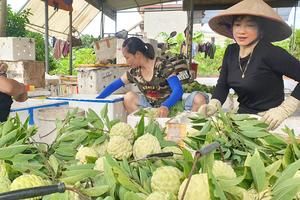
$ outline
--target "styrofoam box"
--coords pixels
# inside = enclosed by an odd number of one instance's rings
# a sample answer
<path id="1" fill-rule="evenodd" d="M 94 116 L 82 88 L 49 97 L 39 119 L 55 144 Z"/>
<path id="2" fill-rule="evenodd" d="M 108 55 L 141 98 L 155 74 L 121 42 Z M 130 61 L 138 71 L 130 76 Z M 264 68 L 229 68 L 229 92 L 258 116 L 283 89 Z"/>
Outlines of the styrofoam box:
<path id="1" fill-rule="evenodd" d="M 99 95 L 95 94 L 74 94 L 72 95 L 68 95 L 57 97 L 49 97 L 46 99 L 53 100 L 63 100 L 69 102 L 69 106 L 72 107 L 78 107 L 83 109 L 87 112 L 89 108 L 95 111 L 100 117 L 100 112 L 107 102 L 108 106 L 108 116 L 110 120 L 115 119 L 121 119 L 122 122 L 127 122 L 127 113 L 123 103 L 124 95 L 111 95 L 109 96 L 105 99 L 94 99 Z"/>
<path id="2" fill-rule="evenodd" d="M 138 124 L 141 119 L 141 116 L 135 114 L 139 111 L 138 110 L 136 111 L 135 111 L 128 115 L 127 120 L 127 124 L 131 125 L 134 129 L 135 128 L 137 124 Z M 165 126 L 165 123 L 171 119 L 172 118 L 153 118 L 153 121 L 157 121 L 162 128 L 166 127 Z M 149 117 L 144 117 L 144 122 L 145 126 L 147 125 L 151 118 Z"/>
<path id="3" fill-rule="evenodd" d="M 107 86 L 114 81 L 118 79 L 131 68 L 127 66 L 109 66 L 111 67 L 107 67 L 89 68 L 90 67 L 77 68 L 78 71 L 77 76 L 78 86 L 78 90 L 79 94 L 100 94 L 106 86 Z M 124 94 L 129 91 L 132 91 L 139 92 L 139 90 L 136 86 L 132 84 L 128 84 L 128 85 L 123 86 L 114 92 L 114 94 Z"/>
<path id="4" fill-rule="evenodd" d="M 29 38 L 9 37 L 0 37 L 0 60 L 13 61 L 27 60 L 31 60 L 35 61 L 35 39 L 33 38 Z"/>
<path id="5" fill-rule="evenodd" d="M 16 101 L 13 102 L 9 116 L 11 117 L 15 117 L 17 112 L 20 118 L 21 122 L 25 122 L 25 121 L 30 113 L 29 125 L 34 125 L 35 123 L 37 127 L 39 127 L 39 123 L 38 114 L 39 109 L 53 107 L 68 107 L 69 103 L 66 101 L 59 100 L 51 101 L 53 100 L 39 99 L 32 99 L 30 98 L 26 101 L 21 103 Z"/>

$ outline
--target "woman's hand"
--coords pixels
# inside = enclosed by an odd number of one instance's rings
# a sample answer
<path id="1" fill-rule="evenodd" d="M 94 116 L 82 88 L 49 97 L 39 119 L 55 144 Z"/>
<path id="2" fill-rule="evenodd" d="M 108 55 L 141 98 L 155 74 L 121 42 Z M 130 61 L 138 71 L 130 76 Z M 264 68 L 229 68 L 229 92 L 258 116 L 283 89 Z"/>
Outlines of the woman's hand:
<path id="1" fill-rule="evenodd" d="M 157 117 L 160 118 L 167 118 L 169 113 L 169 109 L 165 106 L 161 106 L 158 110 Z"/>
<path id="2" fill-rule="evenodd" d="M 22 93 L 16 96 L 14 96 L 14 99 L 19 102 L 23 102 L 27 100 L 28 98 L 28 93 L 26 87 L 23 83 L 20 83 L 20 84 L 22 88 Z"/>

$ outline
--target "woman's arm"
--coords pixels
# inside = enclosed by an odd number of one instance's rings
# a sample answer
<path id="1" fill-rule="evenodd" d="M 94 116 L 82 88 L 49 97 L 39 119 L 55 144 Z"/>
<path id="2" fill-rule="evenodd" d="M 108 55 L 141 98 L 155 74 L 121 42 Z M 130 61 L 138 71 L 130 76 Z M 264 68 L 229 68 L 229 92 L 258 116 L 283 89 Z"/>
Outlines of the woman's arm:
<path id="1" fill-rule="evenodd" d="M 129 83 L 128 79 L 127 78 L 127 71 L 123 76 L 110 84 L 95 98 L 98 99 L 103 99 L 110 95 L 115 91 L 121 87 Z"/>
<path id="2" fill-rule="evenodd" d="M 19 82 L 13 79 L 7 78 L 4 76 L 0 76 L 0 92 L 4 93 L 11 96 L 15 96 L 20 95 L 16 100 L 22 102 L 27 100 L 28 99 L 28 95 L 26 87 L 23 83 L 19 83 Z"/>

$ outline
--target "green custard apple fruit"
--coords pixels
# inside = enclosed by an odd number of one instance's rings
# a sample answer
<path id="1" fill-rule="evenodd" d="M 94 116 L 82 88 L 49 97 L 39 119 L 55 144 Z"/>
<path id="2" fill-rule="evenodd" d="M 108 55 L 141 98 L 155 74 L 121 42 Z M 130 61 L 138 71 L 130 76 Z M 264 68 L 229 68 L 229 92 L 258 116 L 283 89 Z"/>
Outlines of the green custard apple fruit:
<path id="1" fill-rule="evenodd" d="M 158 139 L 154 136 L 148 133 L 147 133 L 144 135 L 139 137 L 135 142 L 133 146 L 133 155 L 135 159 L 141 158 L 147 155 L 152 154 L 159 153 L 161 152 L 161 148 Z"/>
<path id="2" fill-rule="evenodd" d="M 107 150 L 108 154 L 112 157 L 118 160 L 122 160 L 124 156 L 127 158 L 129 158 L 132 154 L 132 146 L 130 142 L 124 137 L 120 136 L 113 136 L 112 138 L 111 136 L 109 143 L 108 141 Z"/>
<path id="3" fill-rule="evenodd" d="M 224 162 L 223 161 L 215 160 L 213 164 L 212 172 L 215 177 L 224 176 L 230 178 L 228 179 L 232 179 L 236 178 L 236 174 L 231 166 Z"/>
<path id="4" fill-rule="evenodd" d="M 115 124 L 111 129 L 111 130 L 109 134 L 110 137 L 117 136 L 122 136 L 128 140 L 131 144 L 133 144 L 134 138 L 135 132 L 134 134 L 134 129 L 128 124 L 124 122 L 122 122 Z"/>
<path id="5" fill-rule="evenodd" d="M 164 192 L 170 192 L 177 196 L 179 189 L 181 183 L 180 180 L 183 176 L 184 175 L 180 170 L 175 167 L 171 166 L 163 166 L 158 168 L 157 168 L 153 175 L 151 179 L 151 187 L 153 192 L 157 191 Z"/>
<path id="6" fill-rule="evenodd" d="M 98 153 L 99 157 L 105 156 L 105 153 L 107 153 L 107 148 L 108 140 L 103 141 L 102 143 L 98 144 L 94 144 L 90 146 L 92 148 Z"/>
<path id="7" fill-rule="evenodd" d="M 94 157 L 98 158 L 99 156 L 98 154 L 93 148 L 89 147 L 84 147 L 80 149 L 79 149 L 77 153 L 76 154 L 75 158 L 78 159 L 79 159 L 81 160 L 77 163 L 80 164 L 87 164 L 86 156 Z"/>
<path id="8" fill-rule="evenodd" d="M 145 199 L 148 200 L 176 200 L 176 196 L 172 193 L 168 192 L 157 191 L 152 193 Z"/>
<path id="9" fill-rule="evenodd" d="M 168 146 L 164 148 L 163 147 L 162 152 L 170 152 L 177 153 L 173 155 L 174 160 L 175 159 L 182 160 L 184 159 L 182 151 L 179 147 L 175 146 Z M 182 155 L 179 155 L 180 154 Z"/>
<path id="10" fill-rule="evenodd" d="M 203 174 L 196 174 L 192 175 L 190 182 L 187 189 L 186 193 L 184 197 L 184 200 L 210 200 L 210 195 L 209 191 L 208 178 L 206 173 L 201 173 Z M 187 182 L 187 177 L 182 183 L 180 186 L 178 195 L 178 199 L 181 199 L 185 186 Z"/>
<path id="11" fill-rule="evenodd" d="M 10 189 L 11 181 L 7 178 L 0 177 L 0 193 L 2 193 L 10 191 Z"/>
<path id="12" fill-rule="evenodd" d="M 36 175 L 32 174 L 23 174 L 23 175 L 15 179 L 11 184 L 11 191 L 28 188 L 43 186 L 49 185 L 49 181 L 42 178 Z M 41 197 L 36 197 L 27 199 L 28 200 L 37 200 L 43 198 Z"/>

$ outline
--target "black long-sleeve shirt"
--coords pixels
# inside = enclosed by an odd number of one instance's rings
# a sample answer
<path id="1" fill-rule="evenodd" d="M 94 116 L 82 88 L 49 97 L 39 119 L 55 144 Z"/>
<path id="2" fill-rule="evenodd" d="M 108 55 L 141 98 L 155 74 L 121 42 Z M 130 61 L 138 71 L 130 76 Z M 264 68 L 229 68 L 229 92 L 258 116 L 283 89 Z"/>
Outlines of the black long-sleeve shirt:
<path id="1" fill-rule="evenodd" d="M 284 101 L 284 85 L 282 76 L 284 75 L 299 82 L 300 80 L 300 62 L 285 50 L 279 47 L 273 45 L 269 42 L 262 40 L 256 45 L 253 51 L 250 62 L 246 71 L 245 72 L 245 77 L 242 79 L 242 72 L 239 66 L 239 45 L 235 44 L 229 45 L 225 52 L 221 71 L 219 79 L 212 97 L 220 100 L 222 104 L 224 103 L 228 94 L 230 88 L 234 89 L 238 96 L 239 108 L 238 113 L 244 113 L 255 114 L 278 106 Z M 298 83 L 291 95 L 300 101 L 300 87 Z M 249 54 L 247 57 L 241 59 L 241 64 L 243 71 L 244 71 L 250 56 Z"/>

